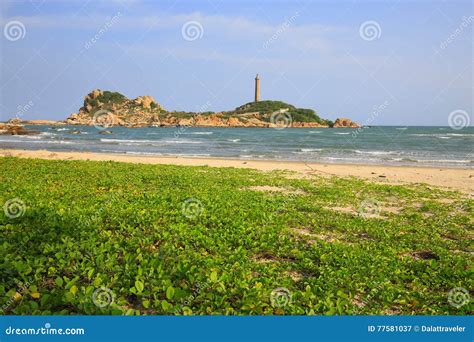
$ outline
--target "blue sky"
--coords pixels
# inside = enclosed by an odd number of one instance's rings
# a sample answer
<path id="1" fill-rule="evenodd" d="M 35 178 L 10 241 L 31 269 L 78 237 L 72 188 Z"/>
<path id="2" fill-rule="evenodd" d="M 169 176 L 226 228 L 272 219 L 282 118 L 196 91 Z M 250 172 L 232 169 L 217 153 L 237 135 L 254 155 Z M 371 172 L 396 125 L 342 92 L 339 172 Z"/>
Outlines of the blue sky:
<path id="1" fill-rule="evenodd" d="M 406 125 L 447 125 L 450 112 L 462 110 L 473 116 L 473 36 L 474 14 L 471 1 L 452 0 L 448 1 L 247 1 L 151 1 L 139 0 L 79 1 L 7 0 L 0 3 L 2 35 L 0 39 L 0 121 L 19 115 L 23 119 L 63 119 L 82 105 L 83 97 L 94 88 L 118 91 L 131 98 L 143 95 L 151 95 L 168 110 L 213 111 L 229 110 L 252 100 L 255 73 L 260 73 L 262 98 L 280 100 L 305 108 L 313 108 L 323 118 L 349 117 L 363 124 Z M 21 23 L 19 37 L 15 35 L 13 23 Z"/>

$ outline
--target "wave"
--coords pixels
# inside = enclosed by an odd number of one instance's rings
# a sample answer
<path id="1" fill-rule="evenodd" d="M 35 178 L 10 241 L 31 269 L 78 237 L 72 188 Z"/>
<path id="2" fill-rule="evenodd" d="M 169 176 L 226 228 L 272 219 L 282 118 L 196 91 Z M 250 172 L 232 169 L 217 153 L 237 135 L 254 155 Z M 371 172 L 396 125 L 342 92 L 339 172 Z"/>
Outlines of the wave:
<path id="1" fill-rule="evenodd" d="M 176 156 L 193 157 L 208 157 L 212 155 L 210 154 L 205 153 L 201 154 L 187 154 L 171 153 L 173 154 L 168 154 L 172 156 Z"/>
<path id="2" fill-rule="evenodd" d="M 357 158 L 356 158 L 338 157 L 325 157 L 320 159 L 327 160 L 337 160 L 348 161 L 352 161 L 360 163 L 362 161 L 366 162 L 367 161 L 379 161 L 378 159 L 374 159 L 366 158 L 362 160 L 363 159 Z"/>
<path id="3" fill-rule="evenodd" d="M 314 134 L 322 133 L 322 131 L 310 131 L 307 133 Z"/>
<path id="4" fill-rule="evenodd" d="M 264 155 L 239 155 L 239 158 L 263 158 L 266 156 Z"/>
<path id="5" fill-rule="evenodd" d="M 469 134 L 453 133 L 448 133 L 445 135 L 454 136 L 469 137 L 474 137 L 474 134 Z"/>
<path id="6" fill-rule="evenodd" d="M 40 136 L 36 135 L 27 136 L 29 135 L 25 135 L 21 136 L 17 136 L 20 137 L 28 139 L 39 140 L 44 139 Z"/>
<path id="7" fill-rule="evenodd" d="M 160 140 L 155 142 L 161 142 L 169 144 L 201 144 L 204 142 L 202 141 L 191 140 L 181 139 L 176 139 L 172 140 Z"/>
<path id="8" fill-rule="evenodd" d="M 142 140 L 124 139 L 113 139 L 101 138 L 100 141 L 103 142 L 108 142 L 127 143 L 153 143 L 159 141 L 157 140 L 148 140 L 142 139 Z"/>
<path id="9" fill-rule="evenodd" d="M 323 150 L 319 148 L 318 148 L 301 148 L 300 151 L 303 152 L 318 152 Z"/>
<path id="10" fill-rule="evenodd" d="M 211 135 L 214 133 L 212 132 L 193 132 L 188 134 L 197 135 Z"/>
<path id="11" fill-rule="evenodd" d="M 156 156 L 160 156 L 164 155 L 161 153 L 151 152 L 147 152 L 129 151 L 122 151 L 124 152 L 118 151 L 120 153 L 124 153 L 134 155 L 145 155 Z"/>
<path id="12" fill-rule="evenodd" d="M 351 133 L 347 132 L 336 132 L 332 134 L 341 135 L 348 135 Z"/>
<path id="13" fill-rule="evenodd" d="M 157 145 L 162 144 L 200 144 L 204 142 L 199 141 L 187 140 L 183 139 L 167 140 L 149 140 L 143 139 L 139 140 L 129 139 L 109 139 L 103 138 L 99 140 L 102 142 L 111 143 L 117 143 L 121 145 L 130 145 L 137 144 L 141 145 L 146 144 L 153 144 Z"/>
<path id="14" fill-rule="evenodd" d="M 474 160 L 454 160 L 438 159 L 434 159 L 432 160 L 416 160 L 417 162 L 424 163 L 461 163 L 465 164 L 470 163 L 474 163 Z"/>
<path id="15" fill-rule="evenodd" d="M 44 140 L 40 139 L 36 140 L 28 140 L 30 141 L 22 140 L 8 140 L 0 139 L 0 142 L 19 143 L 25 143 L 30 144 L 34 143 L 43 144 L 73 144 L 75 143 L 71 141 L 57 140 Z"/>
<path id="16" fill-rule="evenodd" d="M 242 139 L 228 139 L 225 141 L 234 142 L 238 142 Z"/>
<path id="17" fill-rule="evenodd" d="M 397 152 L 395 151 L 367 151 L 353 150 L 355 153 L 360 154 L 380 155 L 386 155 L 393 154 L 397 154 Z"/>
<path id="18" fill-rule="evenodd" d="M 410 136 L 427 137 L 436 137 L 440 138 L 449 136 L 452 137 L 474 137 L 474 134 L 470 134 L 452 133 L 435 133 L 431 134 L 423 133 L 412 133 L 414 134 L 409 134 Z"/>
<path id="19" fill-rule="evenodd" d="M 406 127 L 400 127 L 395 129 L 399 130 L 405 130 L 408 128 Z"/>

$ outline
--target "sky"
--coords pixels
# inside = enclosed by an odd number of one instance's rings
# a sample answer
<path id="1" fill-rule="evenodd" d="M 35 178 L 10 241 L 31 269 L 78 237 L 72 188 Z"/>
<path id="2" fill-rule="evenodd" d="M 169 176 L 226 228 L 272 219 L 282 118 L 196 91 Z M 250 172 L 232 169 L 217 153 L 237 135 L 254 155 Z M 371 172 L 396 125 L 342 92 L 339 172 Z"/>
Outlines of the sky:
<path id="1" fill-rule="evenodd" d="M 204 111 L 218 111 L 229 110 L 253 100 L 255 74 L 260 74 L 262 100 L 280 100 L 302 108 L 312 108 L 323 118 L 347 117 L 366 125 L 432 125 L 447 126 L 450 113 L 462 111 L 473 126 L 473 36 L 474 14 L 471 0 L 320 1 L 295 0 L 227 1 L 223 0 L 181 1 L 119 0 L 97 1 L 2 0 L 0 4 L 0 121 L 11 118 L 63 120 L 82 106 L 84 96 L 94 89 L 118 91 L 130 98 L 149 94 L 167 110 Z"/>

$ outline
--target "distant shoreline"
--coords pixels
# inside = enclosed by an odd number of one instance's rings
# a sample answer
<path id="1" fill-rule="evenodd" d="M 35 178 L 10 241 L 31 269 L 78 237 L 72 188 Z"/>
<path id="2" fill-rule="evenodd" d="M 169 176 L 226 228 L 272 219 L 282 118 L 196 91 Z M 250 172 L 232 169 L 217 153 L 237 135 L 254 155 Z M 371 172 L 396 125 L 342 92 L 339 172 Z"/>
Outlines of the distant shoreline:
<path id="1" fill-rule="evenodd" d="M 55 160 L 75 160 L 108 161 L 150 164 L 165 164 L 187 166 L 199 166 L 249 168 L 265 171 L 283 170 L 296 172 L 295 177 L 308 177 L 312 175 L 346 177 L 355 177 L 386 184 L 392 184 L 399 185 L 415 183 L 423 183 L 433 186 L 455 190 L 465 193 L 474 194 L 474 169 L 462 168 L 426 167 L 368 165 L 348 164 L 328 164 L 309 162 L 292 161 L 248 160 L 237 159 L 185 157 L 159 156 L 142 156 L 113 153 L 83 152 L 63 152 L 44 150 L 28 150 L 0 149 L 0 156 L 8 156 L 24 158 L 33 158 Z"/>

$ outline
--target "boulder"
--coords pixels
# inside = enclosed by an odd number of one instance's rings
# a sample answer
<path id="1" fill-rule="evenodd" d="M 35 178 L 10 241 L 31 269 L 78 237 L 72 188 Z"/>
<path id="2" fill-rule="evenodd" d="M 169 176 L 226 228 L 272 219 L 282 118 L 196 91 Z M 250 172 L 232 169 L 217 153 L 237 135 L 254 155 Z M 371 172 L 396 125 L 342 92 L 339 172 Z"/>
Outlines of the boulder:
<path id="1" fill-rule="evenodd" d="M 361 127 L 360 125 L 347 118 L 337 118 L 333 126 L 335 128 L 357 128 Z"/>
<path id="2" fill-rule="evenodd" d="M 22 122 L 22 120 L 18 118 L 12 118 L 8 120 L 7 124 L 14 125 L 20 125 Z"/>
<path id="3" fill-rule="evenodd" d="M 141 106 L 145 109 L 150 109 L 153 103 L 154 105 L 155 103 L 155 108 L 159 109 L 161 108 L 156 102 L 153 97 L 146 95 L 145 96 L 141 96 L 132 101 L 135 103 L 133 104 Z"/>
<path id="4" fill-rule="evenodd" d="M 0 135 L 33 135 L 40 134 L 40 132 L 29 130 L 24 128 L 22 125 L 6 124 L 7 125 L 2 125 L 2 127 L 0 127 Z"/>

